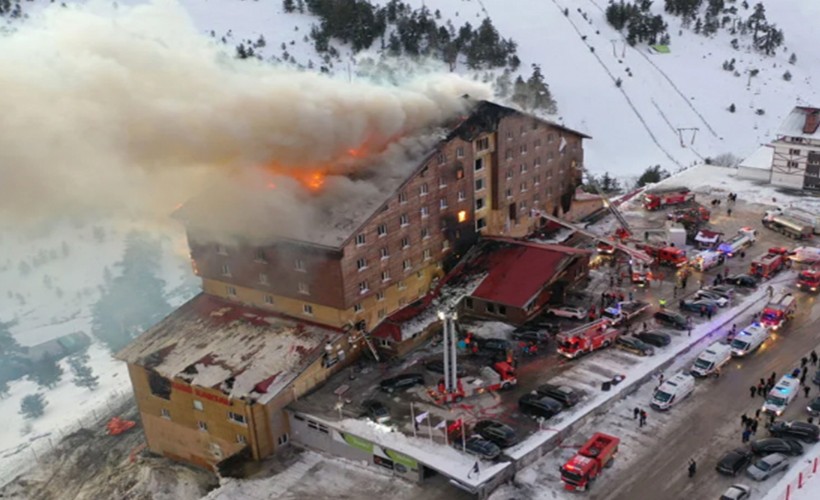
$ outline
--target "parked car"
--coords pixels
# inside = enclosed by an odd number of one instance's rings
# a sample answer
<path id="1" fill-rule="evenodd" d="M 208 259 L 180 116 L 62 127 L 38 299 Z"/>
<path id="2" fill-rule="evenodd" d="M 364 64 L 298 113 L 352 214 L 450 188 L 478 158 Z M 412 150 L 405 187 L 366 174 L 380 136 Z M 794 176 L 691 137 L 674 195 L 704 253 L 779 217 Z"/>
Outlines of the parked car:
<path id="1" fill-rule="evenodd" d="M 564 406 L 558 401 L 550 397 L 542 396 L 536 392 L 526 394 L 519 399 L 519 408 L 522 412 L 530 415 L 547 419 L 561 412 Z"/>
<path id="2" fill-rule="evenodd" d="M 820 397 L 815 397 L 807 406 L 807 410 L 811 415 L 815 416 L 820 415 Z"/>
<path id="3" fill-rule="evenodd" d="M 426 361 L 424 365 L 427 370 L 435 373 L 444 374 L 444 364 L 443 359 L 432 359 L 427 361 Z M 456 370 L 459 377 L 466 376 L 466 369 L 461 365 L 457 364 Z"/>
<path id="4" fill-rule="evenodd" d="M 407 373 L 386 379 L 381 381 L 380 386 L 381 389 L 391 394 L 395 392 L 408 389 L 417 385 L 424 385 L 424 379 L 422 374 L 416 373 Z"/>
<path id="5" fill-rule="evenodd" d="M 716 313 L 720 306 L 714 301 L 706 299 L 692 299 L 688 300 L 682 299 L 679 302 L 679 307 L 681 311 L 696 312 Z"/>
<path id="6" fill-rule="evenodd" d="M 745 485 L 741 484 L 733 484 L 721 495 L 720 500 L 746 500 L 750 498 L 751 488 Z"/>
<path id="7" fill-rule="evenodd" d="M 501 449 L 492 442 L 477 436 L 474 436 L 469 438 L 465 441 L 463 450 L 467 453 L 478 457 L 485 460 L 495 460 L 501 453 Z M 454 448 L 461 450 L 462 448 L 462 443 L 460 440 L 456 440 L 453 444 Z"/>
<path id="8" fill-rule="evenodd" d="M 812 380 L 815 384 L 820 384 L 820 370 L 816 370 Z"/>
<path id="9" fill-rule="evenodd" d="M 562 305 L 563 306 L 556 306 L 548 308 L 548 313 L 559 317 L 575 319 L 585 319 L 588 315 L 588 311 L 584 309 L 578 307 Z"/>
<path id="10" fill-rule="evenodd" d="M 535 391 L 542 396 L 546 396 L 560 402 L 564 406 L 568 408 L 573 406 L 581 400 L 581 393 L 571 387 L 552 384 L 547 383 L 540 386 Z"/>
<path id="11" fill-rule="evenodd" d="M 788 468 L 789 463 L 787 458 L 785 455 L 778 453 L 773 453 L 758 460 L 747 469 L 747 475 L 753 479 L 758 481 L 762 481 L 770 477 L 774 474 Z"/>
<path id="12" fill-rule="evenodd" d="M 480 350 L 486 353 L 500 353 L 506 355 L 513 347 L 511 343 L 506 339 L 492 338 L 481 338 L 477 339 L 478 345 Z"/>
<path id="13" fill-rule="evenodd" d="M 759 282 L 758 279 L 750 275 L 744 274 L 738 274 L 736 275 L 728 276 L 725 280 L 726 283 L 737 286 L 743 288 L 756 288 Z"/>
<path id="14" fill-rule="evenodd" d="M 725 454 L 718 462 L 716 469 L 717 472 L 722 474 L 734 476 L 739 472 L 750 464 L 753 459 L 753 455 L 751 451 L 743 448 L 737 448 Z"/>
<path id="15" fill-rule="evenodd" d="M 726 298 L 726 299 L 731 300 L 735 297 L 735 288 L 729 285 L 717 285 L 713 286 L 705 287 L 704 290 L 708 291 Z"/>
<path id="16" fill-rule="evenodd" d="M 384 424 L 390 420 L 390 414 L 388 409 L 382 402 L 375 400 L 364 400 L 361 405 L 364 410 L 366 416 L 375 422 Z"/>
<path id="17" fill-rule="evenodd" d="M 633 337 L 619 336 L 615 342 L 615 347 L 636 354 L 643 356 L 649 356 L 654 354 L 654 348 L 639 339 Z"/>
<path id="18" fill-rule="evenodd" d="M 769 427 L 770 435 L 777 437 L 798 439 L 807 443 L 813 443 L 820 440 L 820 427 L 808 423 L 796 421 L 782 422 L 776 422 Z"/>
<path id="19" fill-rule="evenodd" d="M 501 448 L 505 448 L 513 445 L 518 442 L 518 438 L 514 429 L 506 424 L 493 420 L 481 420 L 474 425 L 473 430 L 483 438 L 492 442 Z"/>
<path id="20" fill-rule="evenodd" d="M 685 330 L 688 325 L 686 317 L 678 313 L 664 309 L 656 312 L 653 316 L 656 322 L 661 325 L 671 327 L 680 330 Z"/>
<path id="21" fill-rule="evenodd" d="M 635 337 L 648 344 L 657 347 L 663 347 L 669 345 L 671 342 L 671 335 L 661 332 L 648 331 L 646 332 L 641 332 L 634 334 L 634 338 Z"/>
<path id="22" fill-rule="evenodd" d="M 511 338 L 518 341 L 541 343 L 547 343 L 549 339 L 549 332 L 545 330 L 532 329 L 532 328 L 519 327 L 511 333 Z"/>
<path id="23" fill-rule="evenodd" d="M 705 290 L 699 290 L 695 295 L 695 299 L 705 299 L 713 301 L 721 308 L 726 307 L 730 302 L 728 298 L 715 292 L 711 290 L 703 289 Z"/>
<path id="24" fill-rule="evenodd" d="M 803 453 L 803 447 L 800 442 L 794 439 L 784 438 L 765 438 L 752 441 L 750 446 L 753 453 L 757 455 L 768 455 L 774 453 L 779 453 L 794 456 L 799 455 Z"/>

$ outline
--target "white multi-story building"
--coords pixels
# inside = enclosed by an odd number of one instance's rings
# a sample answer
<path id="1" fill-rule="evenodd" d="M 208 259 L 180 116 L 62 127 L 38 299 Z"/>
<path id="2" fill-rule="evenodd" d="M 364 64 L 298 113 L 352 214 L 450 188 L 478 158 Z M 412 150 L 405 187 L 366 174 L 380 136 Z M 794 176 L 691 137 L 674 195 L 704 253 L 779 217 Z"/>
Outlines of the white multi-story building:
<path id="1" fill-rule="evenodd" d="M 774 148 L 771 171 L 771 184 L 778 186 L 802 190 L 820 191 L 820 109 L 816 108 L 799 106 L 794 108 L 784 121 L 777 133 L 777 139 L 771 144 Z"/>

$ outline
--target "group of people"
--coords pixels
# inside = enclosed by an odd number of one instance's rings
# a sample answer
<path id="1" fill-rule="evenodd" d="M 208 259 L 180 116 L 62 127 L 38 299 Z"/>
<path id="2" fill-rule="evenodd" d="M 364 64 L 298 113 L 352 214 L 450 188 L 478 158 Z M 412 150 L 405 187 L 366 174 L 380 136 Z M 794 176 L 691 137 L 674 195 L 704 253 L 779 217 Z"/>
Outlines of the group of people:
<path id="1" fill-rule="evenodd" d="M 633 419 L 639 421 L 639 427 L 646 425 L 647 415 L 646 411 L 640 408 L 635 407 L 633 411 Z"/>

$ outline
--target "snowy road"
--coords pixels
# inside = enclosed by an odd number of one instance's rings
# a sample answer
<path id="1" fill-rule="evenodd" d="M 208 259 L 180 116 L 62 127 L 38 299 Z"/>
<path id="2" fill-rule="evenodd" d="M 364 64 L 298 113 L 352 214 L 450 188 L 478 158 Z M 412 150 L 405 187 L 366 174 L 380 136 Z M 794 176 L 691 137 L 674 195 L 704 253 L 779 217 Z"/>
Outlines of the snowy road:
<path id="1" fill-rule="evenodd" d="M 698 392 L 690 402 L 687 418 L 670 419 L 659 432 L 657 444 L 626 468 L 607 478 L 607 490 L 593 493 L 592 498 L 622 499 L 655 498 L 715 498 L 734 481 L 749 484 L 748 478 L 733 478 L 721 476 L 714 471 L 714 466 L 725 451 L 742 446 L 740 414 L 752 415 L 762 404 L 762 397 L 750 398 L 748 388 L 775 371 L 780 376 L 799 365 L 800 359 L 820 344 L 820 308 L 812 307 L 817 301 L 817 297 L 800 296 L 800 310 L 794 322 L 771 343 L 750 358 L 732 362 L 718 381 L 705 381 L 709 386 L 707 390 Z M 806 419 L 806 399 L 802 394 L 788 408 L 782 419 Z M 696 482 L 687 477 L 686 464 L 691 457 L 700 464 Z M 818 387 L 812 384 L 811 397 L 817 396 Z M 756 437 L 765 437 L 768 433 L 761 428 Z M 770 480 L 763 484 L 767 486 L 777 480 Z"/>

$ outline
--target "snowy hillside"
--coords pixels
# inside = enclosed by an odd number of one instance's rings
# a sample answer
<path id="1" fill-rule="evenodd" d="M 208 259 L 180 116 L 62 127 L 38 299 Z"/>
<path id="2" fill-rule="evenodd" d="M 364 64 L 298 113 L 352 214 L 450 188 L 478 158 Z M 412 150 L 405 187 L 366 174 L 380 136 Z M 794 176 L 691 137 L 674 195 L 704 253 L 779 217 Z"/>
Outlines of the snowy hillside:
<path id="1" fill-rule="evenodd" d="M 659 164 L 670 171 L 727 152 L 743 157 L 771 138 L 783 118 L 795 104 L 817 105 L 820 100 L 814 82 L 820 81 L 820 47 L 816 42 L 816 33 L 805 20 L 820 17 L 820 3 L 801 0 L 764 0 L 768 19 L 784 31 L 786 41 L 777 54 L 769 58 L 747 49 L 752 40 L 741 38 L 739 51 L 729 45 L 733 36 L 724 31 L 708 38 L 680 28 L 680 18 L 665 14 L 671 39 L 669 54 L 658 54 L 642 44 L 633 48 L 625 43 L 622 35 L 607 24 L 604 16 L 605 0 L 465 0 L 430 3 L 423 0 L 407 0 L 413 6 L 437 9 L 457 27 L 467 21 L 475 25 L 489 15 L 502 36 L 514 38 L 522 63 L 519 71 L 526 77 L 532 64 L 540 64 L 559 106 L 556 119 L 593 136 L 586 148 L 586 164 L 592 171 L 636 175 L 649 165 Z M 318 67 L 321 60 L 306 37 L 316 19 L 306 14 L 284 13 L 279 0 L 250 2 L 237 0 L 181 0 L 199 27 L 219 41 L 224 36 L 230 49 L 246 40 L 253 42 L 264 36 L 265 46 L 256 49 L 267 58 L 281 58 L 285 50 L 297 65 Z M 355 71 L 356 61 L 364 58 L 339 45 L 340 56 L 332 71 L 340 72 Z M 722 69 L 723 62 L 735 58 L 738 77 Z M 663 2 L 656 1 L 652 11 L 663 13 Z M 794 66 L 787 61 L 793 52 L 798 56 Z M 613 83 L 618 77 L 624 81 L 620 89 Z M 749 79 L 749 70 L 758 69 L 758 75 Z M 788 69 L 792 81 L 785 81 L 782 76 Z M 726 110 L 734 102 L 736 113 Z M 462 64 L 457 71 L 470 72 Z"/>

